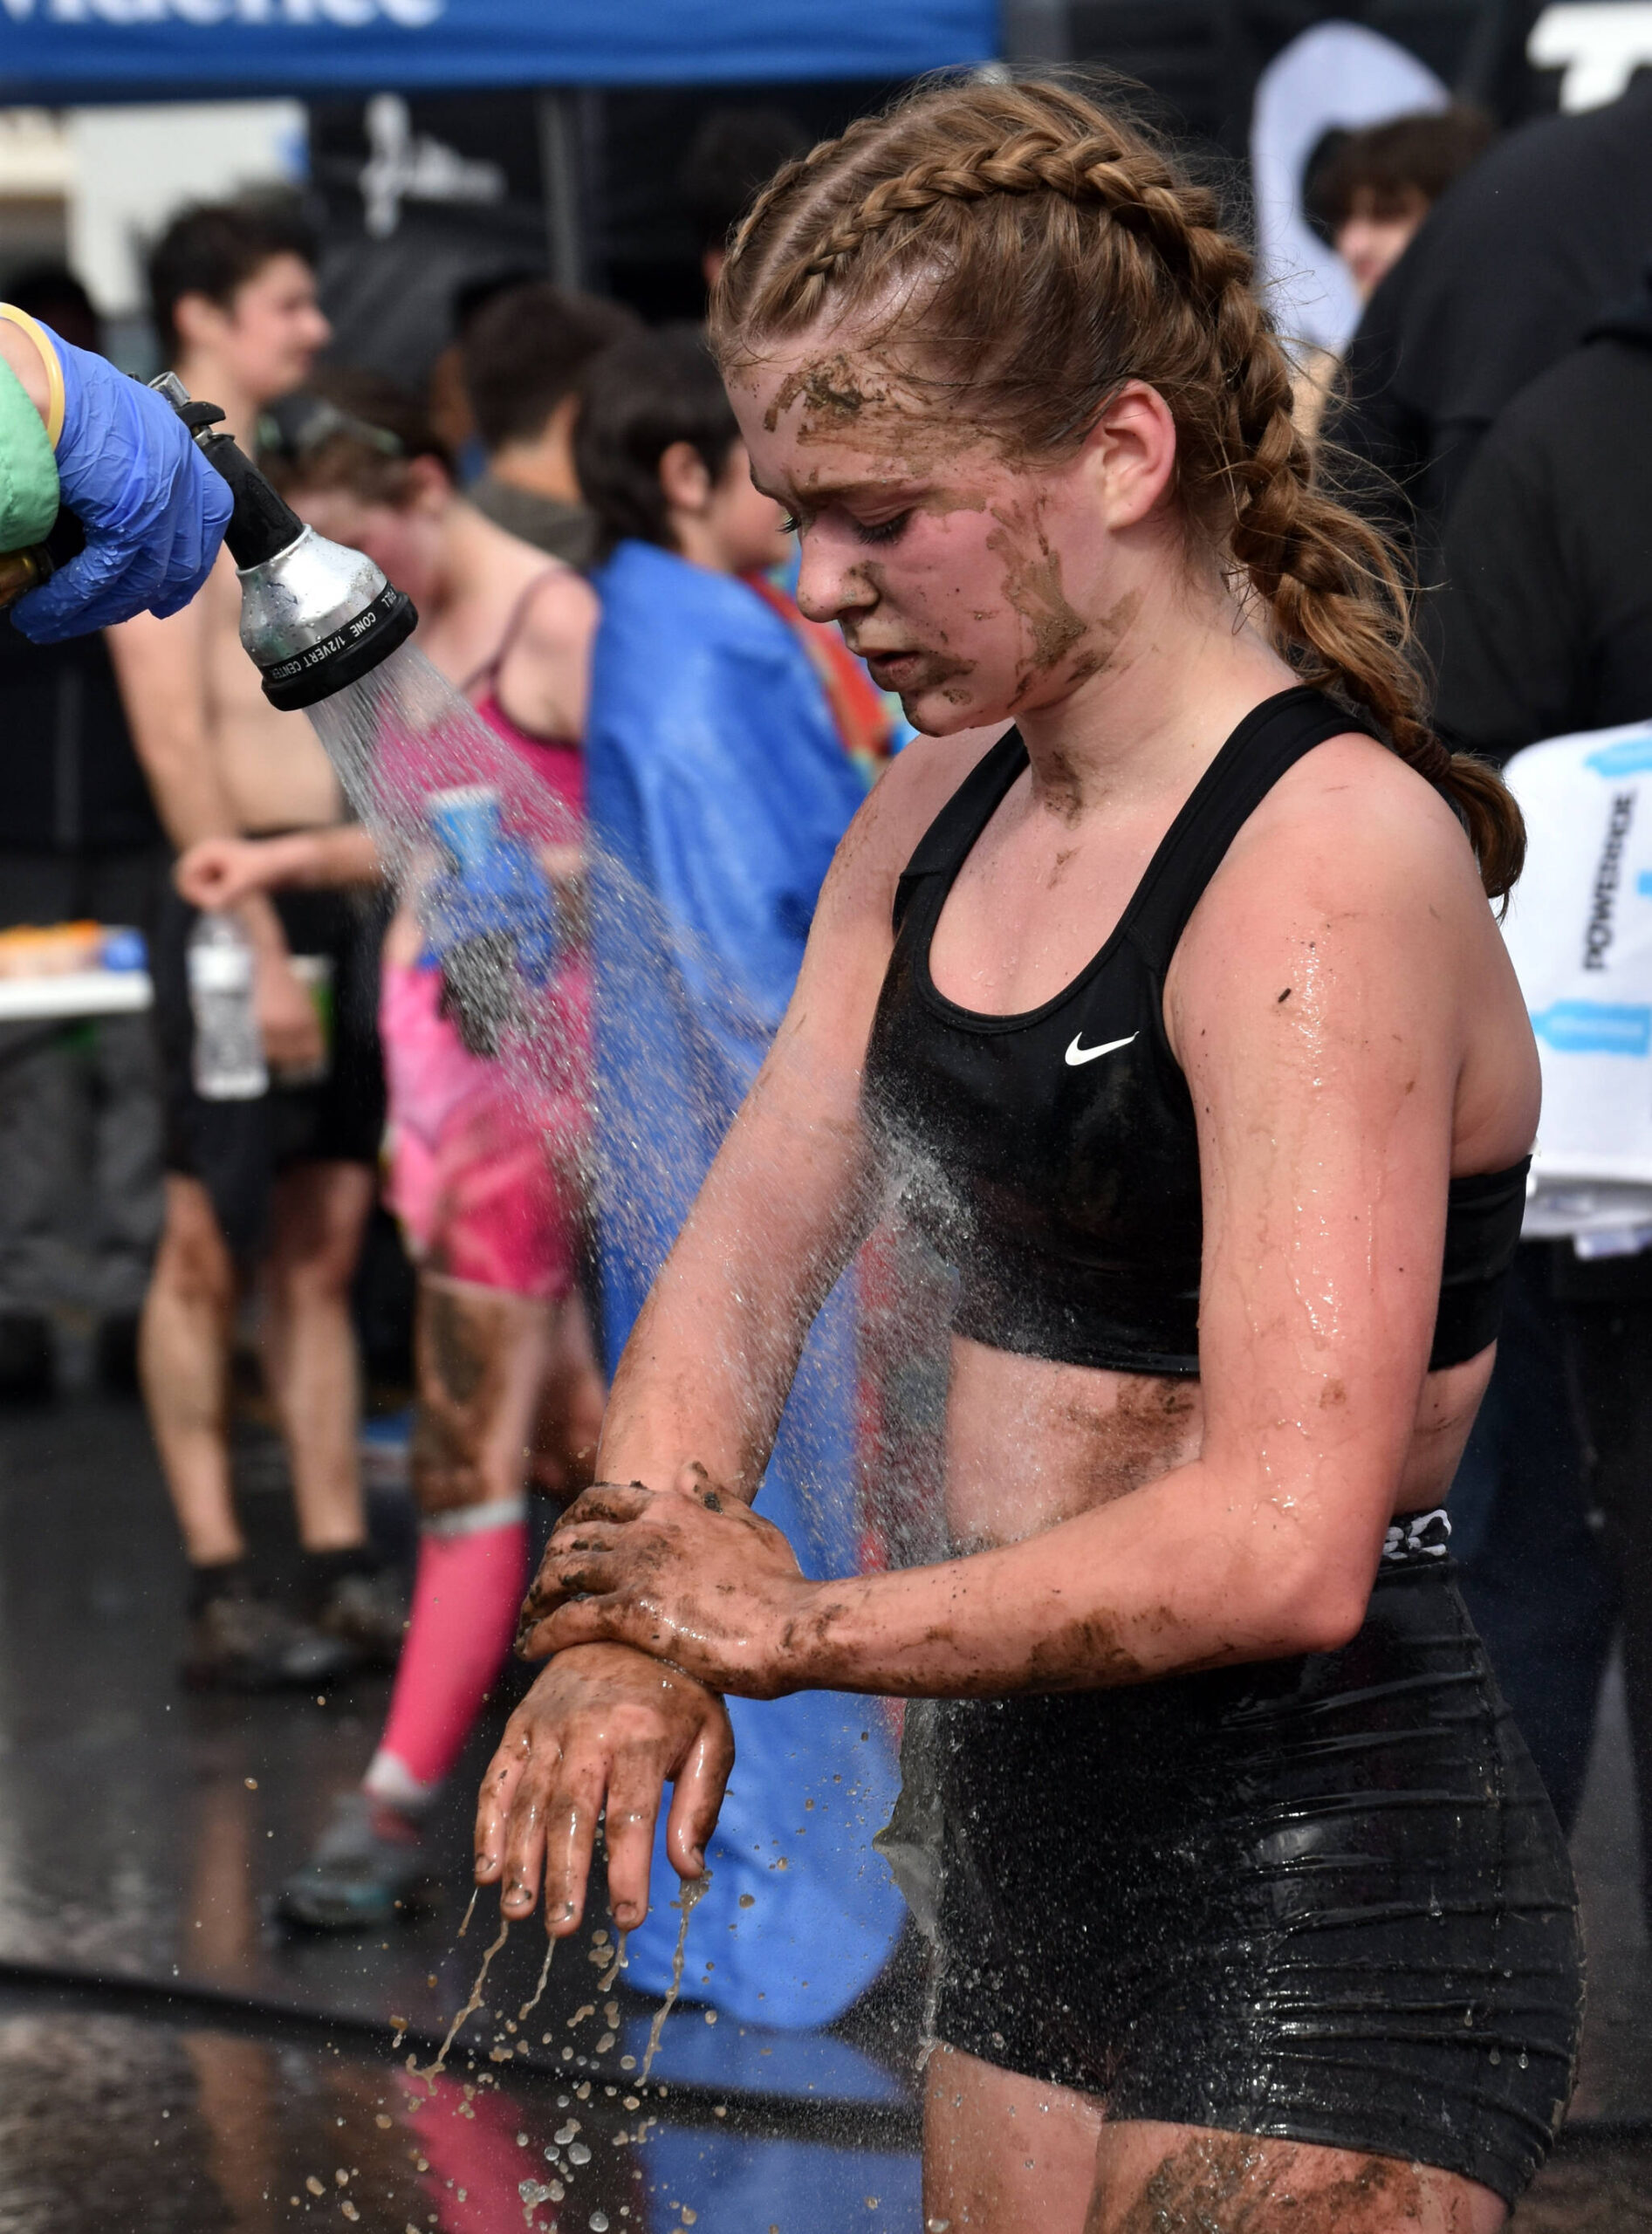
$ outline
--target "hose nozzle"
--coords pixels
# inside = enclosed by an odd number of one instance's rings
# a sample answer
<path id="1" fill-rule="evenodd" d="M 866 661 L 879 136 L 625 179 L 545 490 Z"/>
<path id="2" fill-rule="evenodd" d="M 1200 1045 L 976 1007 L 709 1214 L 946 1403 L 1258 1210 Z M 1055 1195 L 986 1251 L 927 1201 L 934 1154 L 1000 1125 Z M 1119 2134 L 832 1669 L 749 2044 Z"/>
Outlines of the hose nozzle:
<path id="1" fill-rule="evenodd" d="M 168 372 L 151 384 L 177 410 L 207 459 L 230 487 L 235 506 L 224 538 L 236 565 L 243 593 L 240 640 L 261 673 L 265 697 L 282 710 L 300 710 L 331 696 L 375 668 L 413 633 L 418 616 L 410 599 L 389 585 L 380 570 L 366 555 L 322 538 L 299 519 L 228 434 L 215 431 L 224 415 L 214 405 L 192 401 L 175 375 Z"/>

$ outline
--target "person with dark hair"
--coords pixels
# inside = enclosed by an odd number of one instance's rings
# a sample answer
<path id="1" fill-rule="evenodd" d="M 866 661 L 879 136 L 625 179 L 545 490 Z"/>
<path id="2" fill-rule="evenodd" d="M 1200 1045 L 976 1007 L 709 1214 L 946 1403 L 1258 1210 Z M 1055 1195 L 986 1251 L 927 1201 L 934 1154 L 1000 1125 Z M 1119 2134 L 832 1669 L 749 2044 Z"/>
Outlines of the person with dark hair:
<path id="1" fill-rule="evenodd" d="M 700 122 L 678 177 L 680 192 L 696 233 L 702 269 L 708 287 L 714 285 L 735 228 L 760 190 L 782 166 L 799 155 L 808 146 L 808 134 L 794 116 L 776 107 L 730 106 L 711 110 Z"/>
<path id="2" fill-rule="evenodd" d="M 483 1779 L 476 1878 L 560 1938 L 577 1930 L 603 1797 L 613 1916 L 641 1923 L 660 1813 L 675 1873 L 720 1885 L 716 1826 L 735 1761 L 728 1695 L 758 1724 L 826 1689 L 906 1699 L 904 1815 L 938 1876 L 923 2136 L 925 2217 L 1007 2234 L 1118 2234 L 1151 2225 L 1494 2234 L 1553 2144 L 1574 2080 L 1583 2007 L 1577 1895 L 1560 1832 L 1456 1588 L 1443 1500 L 1491 1372 L 1539 1113 L 1538 1051 L 1491 908 L 1520 874 L 1524 826 L 1497 774 L 1438 739 L 1407 658 L 1404 579 L 1382 538 L 1325 491 L 1293 421 L 1289 361 L 1216 198 L 1136 124 L 1065 84 L 970 82 L 922 88 L 781 173 L 749 217 L 720 278 L 711 328 L 757 482 L 799 521 L 805 609 L 839 622 L 923 731 L 882 777 L 832 865 L 787 1017 L 646 1302 L 613 1383 L 593 1487 L 559 1524 L 524 1614 L 522 1650 L 548 1662 Z M 827 1580 L 753 1505 L 811 1321 L 874 1220 L 895 1205 L 952 1272 L 943 1556 L 895 1571 Z M 963 730 L 1014 721 L 983 750 Z"/>
<path id="3" fill-rule="evenodd" d="M 449 339 L 431 367 L 427 387 L 428 421 L 454 463 L 456 484 L 465 489 L 482 476 L 487 464 L 465 383 L 463 363 L 463 344 L 474 320 L 493 298 L 539 279 L 538 270 L 511 268 L 470 276 L 454 288 L 449 301 Z"/>
<path id="4" fill-rule="evenodd" d="M 497 527 L 576 567 L 588 566 L 595 553 L 595 526 L 584 504 L 571 456 L 577 380 L 585 366 L 601 350 L 639 328 L 634 315 L 617 304 L 534 281 L 491 295 L 465 326 L 460 349 L 463 381 L 475 427 L 488 459 L 487 471 L 466 491 L 470 502 Z"/>
<path id="5" fill-rule="evenodd" d="M 1312 168 L 1304 185 L 1304 209 L 1347 264 L 1361 298 L 1368 301 L 1379 283 L 1403 253 L 1435 202 L 1491 146 L 1495 128 L 1484 113 L 1465 105 L 1453 105 L 1443 110 L 1405 115 L 1339 135 L 1326 159 Z"/>
<path id="6" fill-rule="evenodd" d="M 531 1078 L 467 1033 L 432 933 L 422 873 L 415 870 L 385 942 L 380 1012 L 388 1080 L 387 1195 L 418 1269 L 415 1412 L 409 1463 L 421 1535 L 413 1606 L 386 1727 L 360 1788 L 342 1796 L 313 1856 L 283 1888 L 284 1913 L 315 1928 L 358 1929 L 390 1923 L 431 1872 L 421 1829 L 483 1705 L 509 1644 L 527 1562 L 526 1453 L 538 1486 L 566 1497 L 587 1478 L 602 1397 L 578 1280 L 586 1221 L 581 1167 L 587 1134 L 586 966 L 576 936 L 567 937 L 535 1018 L 542 1034 Z M 271 414 L 269 471 L 295 509 L 327 537 L 367 553 L 419 608 L 419 647 L 469 696 L 494 737 L 560 892 L 558 922 L 577 922 L 584 778 L 579 741 L 596 600 L 573 571 L 498 529 L 456 490 L 422 412 L 377 375 L 333 370 Z M 179 863 L 180 887 L 201 905 L 224 906 L 256 893 L 377 880 L 383 872 L 372 833 L 357 826 L 257 839 L 210 839 Z M 394 779 L 419 798 L 456 780 L 409 748 Z"/>
<path id="7" fill-rule="evenodd" d="M 616 1364 L 650 1283 L 777 1029 L 795 982 L 822 876 L 867 785 L 799 628 L 755 584 L 791 552 L 779 507 L 753 486 L 744 443 L 703 332 L 682 325 L 622 341 L 587 367 L 574 444 L 580 483 L 600 523 L 606 560 L 592 579 L 602 606 L 593 656 L 586 756 L 593 841 L 597 1222 L 604 1362 Z M 703 1912 L 720 1943 L 715 1970 L 697 1991 L 741 2021 L 805 2026 L 832 2021 L 880 1972 L 900 1929 L 901 1902 L 869 1841 L 893 1795 L 894 1765 L 884 1726 L 844 1701 L 815 1696 L 760 1727 L 737 1704 L 748 1747 Z M 828 1305 L 768 1476 L 767 1493 L 825 1572 L 845 1573 L 856 1562 L 854 1339 L 847 1298 Z M 658 1914 L 629 1939 L 628 1980 L 662 1991 L 672 1976 L 673 1919 Z M 788 1858 L 784 1876 L 771 1868 L 778 1838 Z"/>
<path id="8" fill-rule="evenodd" d="M 151 312 L 161 355 L 173 367 L 208 334 L 257 363 L 252 376 L 260 390 L 277 394 L 299 384 L 326 337 L 315 302 L 316 234 L 294 197 L 272 193 L 225 204 L 190 206 L 174 218 L 149 250 L 146 266 Z"/>
<path id="9" fill-rule="evenodd" d="M 374 1023 L 377 929 L 347 898 L 330 893 L 250 894 L 232 910 L 254 954 L 256 1001 L 272 1083 L 250 1100 L 209 1100 L 196 1091 L 186 951 L 197 912 L 171 890 L 162 901 L 152 961 L 167 1105 L 165 1224 L 141 1326 L 141 1370 L 152 1425 L 191 1566 L 187 1680 L 250 1687 L 317 1684 L 368 1657 L 394 1660 L 403 1615 L 368 1543 L 357 1453 L 358 1373 L 349 1292 L 374 1189 L 382 1121 L 382 1073 Z M 343 808 L 334 772 L 305 719 L 271 709 L 239 641 L 241 597 L 227 553 L 192 605 L 167 620 L 140 616 L 111 634 L 110 645 L 133 736 L 167 834 L 180 853 L 208 837 L 317 829 L 338 822 Z M 149 273 L 156 322 L 186 388 L 224 410 L 229 431 L 250 452 L 260 411 L 301 382 L 329 332 L 316 301 L 312 239 L 292 208 L 264 201 L 185 210 L 154 244 Z M 255 1277 L 264 1288 L 264 1367 L 290 1463 L 305 1564 L 300 1603 L 272 1604 L 254 1586 L 232 1494 L 227 1404 L 236 1301 Z M 325 970 L 332 985 L 331 1044 L 311 983 Z"/>
<path id="10" fill-rule="evenodd" d="M 709 286 L 715 286 L 734 230 L 775 173 L 808 147 L 810 135 L 786 109 L 728 107 L 702 117 L 676 182 L 700 243 L 700 268 Z"/>

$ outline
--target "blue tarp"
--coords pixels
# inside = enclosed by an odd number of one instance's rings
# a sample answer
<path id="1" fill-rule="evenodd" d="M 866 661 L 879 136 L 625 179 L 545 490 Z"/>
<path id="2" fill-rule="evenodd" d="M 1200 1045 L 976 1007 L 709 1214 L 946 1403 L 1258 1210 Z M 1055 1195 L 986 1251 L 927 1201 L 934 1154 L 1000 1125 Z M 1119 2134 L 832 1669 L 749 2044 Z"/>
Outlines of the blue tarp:
<path id="1" fill-rule="evenodd" d="M 589 820 L 599 847 L 592 869 L 592 943 L 595 969 L 598 1196 L 604 1345 L 610 1369 L 790 1000 L 824 874 L 866 788 L 836 733 L 808 655 L 787 626 L 746 586 L 649 545 L 627 541 L 593 581 L 601 601 L 585 741 Z M 808 1690 L 767 1703 L 730 1698 L 737 1762 L 708 1861 L 713 1881 L 691 1930 L 685 1990 L 746 2022 L 799 2028 L 832 2023 L 881 1970 L 900 1928 L 902 1902 L 871 1841 L 892 1810 L 898 1778 L 879 1703 Z M 859 1567 L 853 1443 L 856 1374 L 853 1302 L 845 1281 L 819 1314 L 793 1385 L 758 1501 L 814 1578 L 844 1575 Z M 650 1917 L 630 1938 L 628 1984 L 655 1995 L 669 1984 L 678 1917 L 667 1905 L 676 1883 L 657 1839 Z"/>
<path id="2" fill-rule="evenodd" d="M 477 87 L 674 85 L 891 78 L 988 58 L 997 51 L 997 0 L 0 0 L 0 102 L 62 102 L 289 93 L 316 97 L 380 88 L 432 93 Z"/>

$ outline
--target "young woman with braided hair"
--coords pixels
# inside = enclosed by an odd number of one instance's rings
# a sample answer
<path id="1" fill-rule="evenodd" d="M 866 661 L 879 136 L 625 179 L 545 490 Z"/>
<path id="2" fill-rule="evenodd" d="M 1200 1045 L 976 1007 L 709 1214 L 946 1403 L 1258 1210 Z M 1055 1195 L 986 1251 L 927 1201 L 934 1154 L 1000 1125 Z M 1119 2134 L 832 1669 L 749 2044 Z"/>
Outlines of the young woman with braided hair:
<path id="1" fill-rule="evenodd" d="M 1429 736 L 1405 655 L 1406 605 L 1387 548 L 1314 485 L 1249 257 L 1155 145 L 1074 92 L 1034 84 L 927 90 L 780 173 L 737 235 L 718 289 L 713 330 L 758 481 L 799 517 L 805 611 L 837 620 L 921 730 L 849 832 L 823 894 L 793 1008 L 640 1320 L 614 1387 L 593 1489 L 559 1528 L 527 1607 L 524 1649 L 553 1658 L 511 1728 L 482 1794 L 476 1872 L 519 1916 L 544 1885 L 551 1930 L 575 1929 L 601 1806 L 615 1915 L 641 1913 L 663 1781 L 675 1783 L 666 1852 L 696 1874 L 731 1758 L 719 1696 L 831 1687 L 929 1701 L 941 1881 L 925 2148 L 931 2228 L 1491 2233 L 1539 2162 L 1569 2094 L 1581 1997 L 1574 1895 L 1559 1832 L 1455 1591 L 1441 1506 L 1490 1370 L 1538 1107 L 1536 1054 L 1489 908 L 1520 867 L 1519 818 L 1494 776 Z M 956 1271 L 945 1482 L 954 1558 L 899 1573 L 817 1585 L 751 1507 L 809 1316 L 891 1194 Z M 1005 718 L 1017 726 L 984 752 L 948 737 Z"/>

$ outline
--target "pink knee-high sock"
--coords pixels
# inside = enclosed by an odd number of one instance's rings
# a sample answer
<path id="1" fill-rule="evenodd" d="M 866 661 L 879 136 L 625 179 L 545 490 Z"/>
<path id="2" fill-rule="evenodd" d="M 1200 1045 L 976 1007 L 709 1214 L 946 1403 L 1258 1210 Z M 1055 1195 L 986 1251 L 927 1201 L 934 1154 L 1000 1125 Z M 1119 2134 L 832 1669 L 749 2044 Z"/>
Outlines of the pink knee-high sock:
<path id="1" fill-rule="evenodd" d="M 510 1645 L 526 1582 L 527 1532 L 524 1504 L 519 1498 L 443 1516 L 422 1529 L 411 1614 L 381 1744 L 367 1778 L 367 1789 L 381 1799 L 407 1807 L 431 1796 L 452 1768 Z"/>

